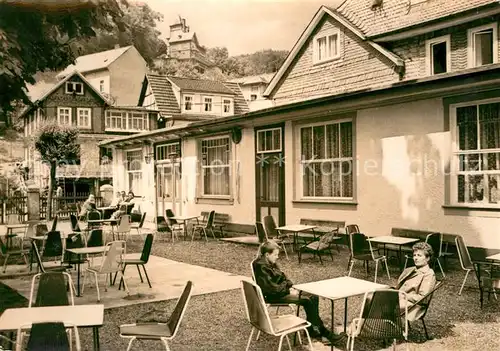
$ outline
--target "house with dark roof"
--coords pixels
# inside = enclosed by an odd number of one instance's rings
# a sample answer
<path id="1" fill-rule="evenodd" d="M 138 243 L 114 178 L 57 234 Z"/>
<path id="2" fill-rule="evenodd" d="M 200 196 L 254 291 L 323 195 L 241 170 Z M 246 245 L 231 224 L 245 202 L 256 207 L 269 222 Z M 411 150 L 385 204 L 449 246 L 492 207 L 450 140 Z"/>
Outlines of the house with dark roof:
<path id="1" fill-rule="evenodd" d="M 24 122 L 24 134 L 27 138 L 34 134 L 40 125 L 48 121 L 55 121 L 61 125 L 69 125 L 79 129 L 80 158 L 70 160 L 61 160 L 60 165 L 56 171 L 56 178 L 66 197 L 85 197 L 90 193 L 97 193 L 100 185 L 110 183 L 112 179 L 112 169 L 113 163 L 111 150 L 99 147 L 98 143 L 104 140 L 109 140 L 115 137 L 157 129 L 158 112 L 153 110 L 141 107 L 115 106 L 108 100 L 108 96 L 103 93 L 97 88 L 79 71 L 72 71 L 56 83 L 31 95 L 32 103 L 22 111 L 20 117 Z M 49 170 L 41 161 L 38 153 L 32 145 L 26 144 L 25 149 L 25 155 L 26 165 L 29 170 L 29 178 L 42 188 L 48 185 Z"/>
<path id="2" fill-rule="evenodd" d="M 138 106 L 159 111 L 160 127 L 170 127 L 174 125 L 183 124 L 198 120 L 205 120 L 228 116 L 243 114 L 249 110 L 238 84 L 201 79 L 184 78 L 147 74 L 144 78 L 142 89 L 139 97 Z"/>
<path id="3" fill-rule="evenodd" d="M 121 106 L 135 106 L 141 88 L 142 80 L 148 69 L 146 62 L 134 46 L 128 46 L 126 47 L 117 47 L 113 49 L 77 57 L 74 64 L 71 64 L 56 76 L 58 79 L 62 79 L 76 71 L 80 72 L 91 84 L 94 88 L 107 97 L 107 99 L 111 104 Z"/>
<path id="4" fill-rule="evenodd" d="M 176 166 L 175 176 L 166 176 L 166 183 L 155 182 L 158 188 L 170 186 L 170 197 L 155 209 L 163 216 L 166 205 L 174 208 L 175 212 L 189 215 L 211 210 L 227 214 L 234 230 L 251 232 L 255 221 L 272 214 L 277 224 L 295 224 L 305 220 L 333 220 L 357 225 L 369 236 L 389 235 L 394 227 L 444 233 L 443 240 L 452 248 L 454 235 L 461 235 L 469 247 L 500 249 L 500 239 L 493 229 L 500 225 L 500 90 L 498 86 L 500 71 L 498 36 L 500 4 L 497 0 L 378 0 L 344 0 L 337 7 L 321 6 L 294 45 L 284 63 L 270 82 L 264 95 L 275 102 L 273 107 L 239 115 L 193 122 L 188 125 L 168 128 L 168 132 L 153 131 L 119 138 L 101 144 L 121 148 L 140 147 L 161 162 L 168 153 Z M 150 165 L 147 172 L 149 182 L 154 182 L 154 166 Z M 159 144 L 170 147 L 169 153 L 155 149 Z M 152 189 L 150 197 L 156 205 L 157 194 Z"/>
<path id="5" fill-rule="evenodd" d="M 238 84 L 240 87 L 244 97 L 248 104 L 251 111 L 264 108 L 270 107 L 274 104 L 270 100 L 264 97 L 263 95 L 269 83 L 274 75 L 274 73 L 266 73 L 268 74 L 263 74 L 243 77 L 231 79 L 230 81 Z"/>

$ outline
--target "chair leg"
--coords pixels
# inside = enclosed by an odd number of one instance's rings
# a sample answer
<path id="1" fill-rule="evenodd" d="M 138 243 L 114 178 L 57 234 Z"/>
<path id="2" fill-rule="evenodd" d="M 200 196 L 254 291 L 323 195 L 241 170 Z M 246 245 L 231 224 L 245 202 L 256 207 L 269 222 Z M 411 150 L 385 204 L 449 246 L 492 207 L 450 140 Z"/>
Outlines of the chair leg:
<path id="1" fill-rule="evenodd" d="M 374 283 L 378 282 L 377 281 L 378 270 L 378 266 L 379 260 L 375 260 L 375 274 Z"/>
<path id="2" fill-rule="evenodd" d="M 100 294 L 98 281 L 98 277 L 97 273 L 93 272 L 95 277 L 96 284 L 97 296 L 97 301 L 100 302 Z"/>
<path id="3" fill-rule="evenodd" d="M 317 252 L 317 254 L 319 258 L 321 265 L 323 265 L 323 263 L 320 252 Z"/>
<path id="4" fill-rule="evenodd" d="M 280 338 L 278 347 L 278 351 L 281 351 L 282 346 L 283 342 L 284 335 L 280 336 Z"/>
<path id="5" fill-rule="evenodd" d="M 467 270 L 464 278 L 463 282 L 459 291 L 459 294 L 460 296 L 464 287 L 468 276 L 471 270 Z"/>
<path id="6" fill-rule="evenodd" d="M 429 337 L 425 322 L 423 318 L 421 319 L 425 334 L 427 340 L 429 340 Z"/>
<path id="7" fill-rule="evenodd" d="M 405 262 L 403 270 L 406 269 L 408 261 L 408 257 L 406 255 Z"/>
<path id="8" fill-rule="evenodd" d="M 443 268 L 439 259 L 440 258 L 436 258 L 436 260 L 438 264 L 443 277 L 444 279 L 446 276 L 444 272 Z"/>
<path id="9" fill-rule="evenodd" d="M 388 278 L 389 279 L 391 279 L 388 266 L 388 262 L 387 258 L 385 259 L 384 260 L 385 266 Z"/>
<path id="10" fill-rule="evenodd" d="M 136 267 L 138 271 L 141 282 L 142 284 L 144 282 L 142 276 L 141 272 L 139 268 L 139 265 L 136 265 Z"/>
<path id="11" fill-rule="evenodd" d="M 165 338 L 163 338 L 161 339 L 165 347 L 166 351 L 170 351 L 170 348 L 168 342 Z"/>
<path id="12" fill-rule="evenodd" d="M 308 331 L 306 327 L 304 330 L 308 340 L 310 350 L 313 350 L 313 347 L 311 339 Z"/>
<path id="13" fill-rule="evenodd" d="M 352 258 L 350 255 L 349 258 L 347 267 L 347 271 L 349 271 L 352 259 Z"/>
<path id="14" fill-rule="evenodd" d="M 251 343 L 253 335 L 255 329 L 256 328 L 252 327 L 250 335 L 248 339 L 246 350 L 247 351 L 249 350 Z"/>
<path id="15" fill-rule="evenodd" d="M 285 339 L 286 338 L 289 349 L 290 350 L 292 350 L 292 347 L 290 342 L 289 337 L 288 335 L 285 335 Z"/>
<path id="16" fill-rule="evenodd" d="M 135 337 L 132 337 L 130 341 L 127 348 L 127 351 L 130 351 L 132 346 L 132 344 L 135 339 Z"/>
<path id="17" fill-rule="evenodd" d="M 355 261 L 354 259 L 350 259 L 349 263 L 350 263 L 348 276 L 350 276 L 352 271 L 352 269 L 354 265 Z"/>
<path id="18" fill-rule="evenodd" d="M 147 280 L 149 287 L 152 288 L 148 275 L 146 270 L 145 265 L 141 265 L 142 267 Z"/>
<path id="19" fill-rule="evenodd" d="M 9 256 L 11 255 L 7 253 L 4 259 L 3 268 L 3 273 L 7 272 L 6 271 L 6 268 Z"/>
<path id="20" fill-rule="evenodd" d="M 127 285 L 126 282 L 123 272 L 121 270 L 117 273 L 119 273 L 121 277 L 121 280 L 123 280 L 123 285 L 126 292 L 128 294 L 130 293 Z"/>

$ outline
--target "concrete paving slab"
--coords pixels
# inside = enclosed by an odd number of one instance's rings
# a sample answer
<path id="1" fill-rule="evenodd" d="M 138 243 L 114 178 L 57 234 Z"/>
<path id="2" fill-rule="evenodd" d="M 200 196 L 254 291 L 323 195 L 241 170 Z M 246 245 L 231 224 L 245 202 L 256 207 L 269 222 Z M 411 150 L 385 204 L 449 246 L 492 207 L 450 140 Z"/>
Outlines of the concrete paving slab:
<path id="1" fill-rule="evenodd" d="M 125 275 L 130 292 L 129 297 L 123 290 L 118 290 L 118 278 L 114 286 L 109 286 L 109 279 L 106 292 L 104 288 L 105 275 L 99 276 L 99 285 L 101 296 L 101 302 L 107 308 L 113 308 L 136 304 L 175 299 L 179 297 L 187 281 L 192 280 L 194 285 L 193 295 L 201 295 L 240 288 L 240 280 L 250 278 L 212 269 L 188 264 L 150 255 L 150 259 L 146 267 L 153 288 L 149 288 L 143 273 L 144 283 L 141 283 L 137 270 L 134 266 L 128 266 Z M 75 297 L 75 304 L 92 304 L 97 302 L 97 293 L 93 275 L 88 275 L 88 279 L 82 297 Z M 31 276 L 26 276 L 13 279 L 2 279 L 3 283 L 15 289 L 24 296 L 29 298 L 31 283 Z M 76 271 L 72 270 L 72 276 L 75 286 L 77 282 L 77 276 Z M 130 254 L 126 257 L 138 258 L 139 254 Z M 100 258 L 95 258 L 93 263 L 98 265 Z"/>

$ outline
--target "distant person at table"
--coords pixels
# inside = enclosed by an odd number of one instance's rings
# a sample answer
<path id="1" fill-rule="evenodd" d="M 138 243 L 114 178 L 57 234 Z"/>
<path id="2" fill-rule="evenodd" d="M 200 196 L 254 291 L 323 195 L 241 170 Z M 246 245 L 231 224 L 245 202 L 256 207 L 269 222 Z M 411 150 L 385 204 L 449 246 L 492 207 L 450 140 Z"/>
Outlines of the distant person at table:
<path id="1" fill-rule="evenodd" d="M 115 198 L 113 200 L 110 205 L 110 207 L 115 207 L 117 208 L 122 201 L 126 198 L 126 195 L 124 191 L 120 192 L 121 191 L 117 191 L 116 194 Z"/>
<path id="2" fill-rule="evenodd" d="M 126 214 L 126 212 L 127 206 L 134 203 L 133 201 L 135 197 L 134 193 L 130 190 L 125 200 L 121 201 L 119 205 L 119 209 L 112 214 L 111 219 L 119 219 L 122 215 Z"/>
<path id="3" fill-rule="evenodd" d="M 88 213 L 89 212 L 96 209 L 96 205 L 95 196 L 92 194 L 90 194 L 88 199 L 86 200 L 82 206 L 81 211 L 79 215 L 81 217 L 86 217 Z"/>
<path id="4" fill-rule="evenodd" d="M 420 242 L 412 246 L 413 252 L 413 258 L 415 265 L 404 270 L 398 279 L 398 283 L 396 289 L 406 293 L 408 306 L 411 306 L 421 299 L 427 294 L 432 291 L 436 284 L 436 278 L 435 273 L 429 265 L 434 253 L 432 247 L 428 244 L 424 242 Z M 421 317 L 422 313 L 424 313 L 424 307 L 416 306 L 409 311 L 408 316 L 408 320 L 413 321 Z M 405 302 L 404 295 L 400 293 L 400 306 L 401 310 L 405 310 Z"/>
<path id="5" fill-rule="evenodd" d="M 336 335 L 331 333 L 324 325 L 319 315 L 319 297 L 303 292 L 299 295 L 298 290 L 291 290 L 293 284 L 280 269 L 276 264 L 279 254 L 279 245 L 275 242 L 270 240 L 263 243 L 260 247 L 260 257 L 253 262 L 253 266 L 256 282 L 261 289 L 267 303 L 291 303 L 303 306 L 307 316 L 307 320 L 312 324 L 308 329 L 311 337 L 319 339 L 324 337 L 335 343 L 345 341 L 344 334 Z"/>

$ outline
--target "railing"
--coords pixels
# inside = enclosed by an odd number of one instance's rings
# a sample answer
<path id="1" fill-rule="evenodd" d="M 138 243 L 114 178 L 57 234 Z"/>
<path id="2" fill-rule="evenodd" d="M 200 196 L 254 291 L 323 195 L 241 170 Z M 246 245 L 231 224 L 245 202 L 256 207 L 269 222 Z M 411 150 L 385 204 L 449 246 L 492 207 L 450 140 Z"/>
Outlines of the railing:
<path id="1" fill-rule="evenodd" d="M 26 221 L 28 213 L 27 204 L 27 196 L 12 196 L 14 197 L 2 198 L 0 200 L 0 213 L 1 211 L 0 220 L 3 225 L 6 221 L 7 215 L 12 214 L 16 214 L 20 216 L 20 221 Z"/>
<path id="2" fill-rule="evenodd" d="M 88 193 L 78 193 L 73 196 L 59 197 L 60 198 L 53 197 L 53 203 L 52 210 L 54 214 L 57 214 L 61 218 L 69 218 L 70 214 L 78 215 L 77 203 L 83 204 L 88 198 Z M 40 218 L 46 219 L 47 213 L 47 197 L 43 196 L 44 197 L 40 197 Z M 102 203 L 102 197 L 95 197 L 96 201 L 96 206 L 100 207 Z"/>

